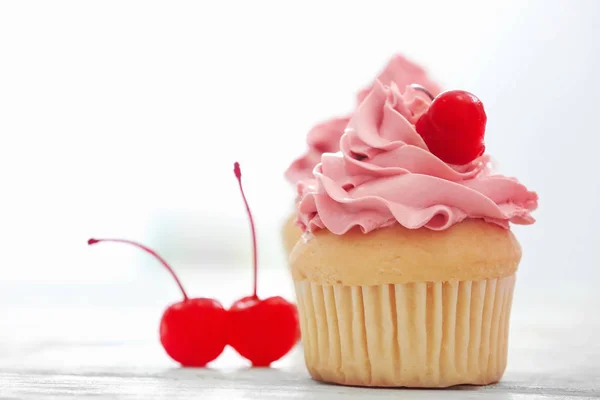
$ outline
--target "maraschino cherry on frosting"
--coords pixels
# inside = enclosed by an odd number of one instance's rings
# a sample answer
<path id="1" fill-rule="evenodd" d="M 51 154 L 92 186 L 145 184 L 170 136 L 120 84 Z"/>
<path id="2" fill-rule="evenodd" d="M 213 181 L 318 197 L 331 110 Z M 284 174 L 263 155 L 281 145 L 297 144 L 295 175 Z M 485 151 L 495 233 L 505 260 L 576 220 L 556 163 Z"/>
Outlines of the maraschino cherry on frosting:
<path id="1" fill-rule="evenodd" d="M 484 137 L 487 118 L 482 102 L 474 95 L 466 91 L 454 90 L 445 92 L 434 98 L 426 113 L 421 116 L 417 122 L 415 128 L 427 145 L 430 151 L 444 161 L 451 164 L 462 165 L 467 164 L 483 154 L 485 150 Z"/>
<path id="2" fill-rule="evenodd" d="M 408 85 L 402 94 L 395 84 L 387 86 L 378 81 L 355 113 L 340 141 L 340 152 L 336 154 L 323 154 L 321 163 L 314 169 L 315 181 L 300 181 L 298 191 L 304 195 L 298 205 L 298 220 L 303 228 L 310 231 L 326 229 L 336 234 L 342 234 L 357 226 L 364 232 L 398 223 L 410 229 L 424 227 L 435 230 L 443 230 L 467 218 L 480 218 L 505 228 L 509 228 L 509 223 L 530 224 L 535 221 L 530 214 L 537 206 L 537 194 L 530 191 L 515 179 L 495 174 L 488 167 L 489 156 L 480 154 L 479 144 L 483 145 L 482 139 L 475 134 L 481 126 L 478 104 L 475 97 L 451 99 L 465 92 L 438 96 L 450 96 L 450 102 L 439 102 L 439 113 L 433 112 L 431 99 L 424 93 Z M 459 138 L 473 147 L 464 158 L 472 160 L 462 165 L 455 165 L 444 161 L 428 147 L 427 140 L 432 144 L 444 140 L 453 140 L 442 135 L 464 135 Z M 476 119 L 463 127 L 473 130 L 468 132 L 456 132 L 452 119 L 444 118 L 452 111 L 443 108 L 457 104 L 471 110 L 462 116 Z M 417 130 L 421 118 L 431 118 L 421 136 Z M 445 149 L 437 153 L 447 159 Z M 443 115 L 438 121 L 436 115 Z"/>
<path id="3" fill-rule="evenodd" d="M 311 129 L 307 136 L 308 149 L 306 153 L 291 164 L 286 171 L 285 176 L 290 183 L 297 184 L 300 180 L 313 179 L 313 169 L 320 162 L 322 153 L 339 151 L 339 141 L 351 117 L 349 114 L 348 116 L 333 118 L 318 124 Z M 435 96 L 441 92 L 441 86 L 430 78 L 424 68 L 406 58 L 402 55 L 396 54 L 391 58 L 375 80 L 387 85 L 393 83 L 402 88 L 412 83 L 420 84 Z M 359 91 L 357 95 L 357 104 L 361 103 L 373 88 L 374 83 Z"/>

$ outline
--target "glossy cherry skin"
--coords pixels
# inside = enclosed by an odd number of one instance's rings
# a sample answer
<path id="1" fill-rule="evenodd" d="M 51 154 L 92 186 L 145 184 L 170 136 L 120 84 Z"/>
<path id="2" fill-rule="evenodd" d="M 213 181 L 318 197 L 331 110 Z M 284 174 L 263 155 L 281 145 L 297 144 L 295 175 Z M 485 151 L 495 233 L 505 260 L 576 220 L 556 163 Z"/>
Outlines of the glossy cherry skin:
<path id="1" fill-rule="evenodd" d="M 160 325 L 160 340 L 165 350 L 170 357 L 185 367 L 202 367 L 219 356 L 227 343 L 227 312 L 217 300 L 205 298 L 196 298 L 182 301 L 169 306 L 164 312 Z"/>
<path id="2" fill-rule="evenodd" d="M 431 152 L 446 163 L 461 165 L 469 163 L 484 153 L 485 149 L 484 140 L 485 129 L 487 118 L 482 102 L 474 95 L 466 91 L 455 90 L 442 93 L 435 98 L 427 111 L 416 123 L 416 129 L 423 139 Z"/>
<path id="3" fill-rule="evenodd" d="M 250 361 L 254 367 L 266 367 L 286 354 L 292 349 L 299 339 L 299 327 L 298 312 L 295 305 L 278 296 L 261 300 L 253 296 L 249 296 L 236 301 L 229 310 L 229 344 L 241 355 Z"/>

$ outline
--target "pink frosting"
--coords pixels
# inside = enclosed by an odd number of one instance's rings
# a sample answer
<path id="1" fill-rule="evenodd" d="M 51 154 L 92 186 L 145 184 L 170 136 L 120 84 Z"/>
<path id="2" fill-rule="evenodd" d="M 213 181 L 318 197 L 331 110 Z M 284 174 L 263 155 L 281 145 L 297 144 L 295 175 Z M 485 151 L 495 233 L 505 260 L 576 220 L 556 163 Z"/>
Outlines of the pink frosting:
<path id="1" fill-rule="evenodd" d="M 331 119 L 321 123 L 312 128 L 307 137 L 308 151 L 289 166 L 285 174 L 287 180 L 294 184 L 302 180 L 312 177 L 313 168 L 321 161 L 321 155 L 326 152 L 335 152 L 339 150 L 339 141 L 349 121 L 351 116 Z M 424 85 L 433 95 L 438 95 L 441 91 L 440 86 L 429 78 L 424 69 L 401 55 L 394 55 L 376 79 L 387 85 L 395 82 L 400 88 L 413 83 Z M 370 86 L 359 91 L 357 97 L 358 103 L 362 102 L 374 85 Z"/>
<path id="2" fill-rule="evenodd" d="M 509 229 L 509 222 L 517 224 L 530 224 L 536 221 L 530 214 L 537 206 L 538 197 L 515 179 L 495 174 L 490 169 L 488 156 L 484 155 L 466 165 L 458 166 L 447 164 L 431 153 L 413 125 L 427 109 L 431 101 L 424 94 L 409 87 L 401 94 L 396 85 L 385 86 L 377 81 L 373 89 L 356 111 L 340 141 L 341 151 L 335 154 L 324 154 L 320 163 L 314 169 L 314 179 L 298 183 L 298 190 L 302 197 L 298 205 L 298 223 L 306 230 L 326 229 L 340 235 L 357 226 L 364 232 L 398 223 L 410 229 L 424 227 L 435 230 L 443 230 L 467 218 L 480 218 Z"/>
<path id="3" fill-rule="evenodd" d="M 302 180 L 313 178 L 313 169 L 321 160 L 321 155 L 326 152 L 337 152 L 339 149 L 339 141 L 351 117 L 343 117 L 331 119 L 317 125 L 310 130 L 307 136 L 308 150 L 303 156 L 295 160 L 288 168 L 285 173 L 286 179 L 292 183 L 296 183 Z"/>
<path id="4" fill-rule="evenodd" d="M 393 82 L 400 88 L 403 88 L 414 83 L 422 85 L 427 89 L 436 97 L 443 90 L 437 83 L 430 78 L 425 70 L 421 67 L 400 54 L 396 54 L 390 59 L 385 68 L 381 71 L 376 80 L 388 86 Z M 361 103 L 372 90 L 373 85 L 361 90 L 358 94 L 358 102 Z"/>

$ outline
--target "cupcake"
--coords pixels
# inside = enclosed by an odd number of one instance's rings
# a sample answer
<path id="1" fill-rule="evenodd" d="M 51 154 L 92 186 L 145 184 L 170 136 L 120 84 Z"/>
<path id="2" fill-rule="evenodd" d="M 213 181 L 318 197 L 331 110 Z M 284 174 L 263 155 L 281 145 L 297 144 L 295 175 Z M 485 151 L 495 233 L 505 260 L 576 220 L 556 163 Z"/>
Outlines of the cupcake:
<path id="1" fill-rule="evenodd" d="M 290 259 L 300 315 L 306 365 L 313 379 L 345 385 L 430 388 L 466 384 L 482 385 L 497 382 L 502 376 L 506 366 L 510 311 L 516 271 L 521 257 L 520 245 L 510 229 L 510 224 L 533 224 L 531 213 L 537 206 L 537 196 L 516 180 L 493 172 L 483 142 L 486 118 L 481 102 L 474 95 L 459 91 L 444 92 L 432 102 L 426 93 L 409 86 L 400 90 L 393 82 L 389 87 L 377 81 L 351 119 L 340 141 L 341 152 L 334 154 L 324 154 L 314 170 L 314 182 L 298 184 L 303 195 L 298 204 L 298 221 L 304 233 L 291 252 Z"/>
<path id="2" fill-rule="evenodd" d="M 307 136 L 308 150 L 304 155 L 294 161 L 288 168 L 285 173 L 286 180 L 295 186 L 299 181 L 313 178 L 313 169 L 320 162 L 322 153 L 339 151 L 339 141 L 350 119 L 350 115 L 331 119 L 318 124 L 310 130 Z M 376 80 L 388 85 L 393 82 L 400 87 L 404 87 L 410 84 L 419 84 L 436 96 L 441 90 L 440 86 L 430 78 L 424 69 L 402 55 L 398 54 L 392 57 L 384 68 L 379 74 Z M 284 224 L 282 233 L 284 246 L 288 254 L 301 236 L 302 232 L 296 224 L 296 213 L 292 212 L 288 217 Z M 357 93 L 357 104 L 361 103 L 374 85 L 370 85 Z"/>

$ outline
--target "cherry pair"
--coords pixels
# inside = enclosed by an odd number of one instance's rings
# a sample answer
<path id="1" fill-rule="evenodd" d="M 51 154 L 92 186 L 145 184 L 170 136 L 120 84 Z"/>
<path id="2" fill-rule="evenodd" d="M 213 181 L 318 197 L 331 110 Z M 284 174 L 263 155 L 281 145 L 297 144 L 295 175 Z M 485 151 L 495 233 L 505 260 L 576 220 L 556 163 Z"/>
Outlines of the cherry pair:
<path id="1" fill-rule="evenodd" d="M 228 343 L 241 355 L 251 361 L 253 366 L 261 367 L 268 366 L 288 353 L 299 340 L 299 324 L 296 306 L 279 296 L 272 297 L 262 300 L 257 296 L 257 249 L 254 222 L 243 190 L 239 163 L 234 163 L 234 170 L 247 211 L 251 226 L 253 243 L 254 289 L 253 295 L 238 299 L 228 311 L 217 300 L 206 298 L 189 298 L 175 272 L 162 257 L 150 248 L 133 241 L 120 239 L 89 239 L 89 245 L 104 241 L 130 244 L 148 252 L 161 262 L 174 278 L 183 295 L 183 300 L 168 307 L 163 314 L 160 325 L 160 340 L 168 355 L 185 367 L 202 367 L 219 356 Z"/>

